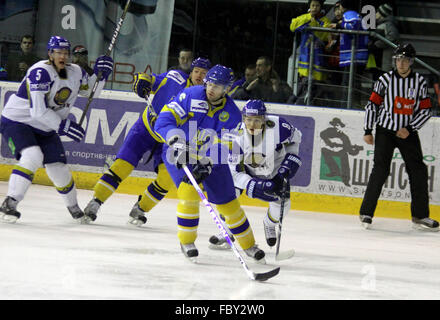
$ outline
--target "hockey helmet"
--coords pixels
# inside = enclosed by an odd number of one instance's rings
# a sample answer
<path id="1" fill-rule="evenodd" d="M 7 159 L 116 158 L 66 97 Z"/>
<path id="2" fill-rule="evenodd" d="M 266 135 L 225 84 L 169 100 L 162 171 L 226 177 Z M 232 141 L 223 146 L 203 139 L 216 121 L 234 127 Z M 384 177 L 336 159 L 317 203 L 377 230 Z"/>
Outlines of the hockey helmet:
<path id="1" fill-rule="evenodd" d="M 71 47 L 70 42 L 66 39 L 62 37 L 58 36 L 52 36 L 49 40 L 49 41 L 47 45 L 47 50 L 50 51 L 56 49 L 67 49 L 70 53 L 70 49 Z"/>
<path id="2" fill-rule="evenodd" d="M 200 57 L 194 60 L 193 61 L 191 65 L 191 71 L 196 67 L 208 70 L 210 69 L 212 65 L 209 59 Z"/>
<path id="3" fill-rule="evenodd" d="M 261 100 L 248 100 L 242 110 L 242 116 L 265 116 L 266 114 L 266 108 L 264 102 Z"/>
<path id="4" fill-rule="evenodd" d="M 409 44 L 401 44 L 396 47 L 393 54 L 393 57 L 402 57 L 415 58 L 416 54 L 416 50 L 415 49 L 412 45 L 408 43 Z"/>
<path id="5" fill-rule="evenodd" d="M 205 84 L 209 82 L 227 87 L 231 85 L 233 81 L 234 77 L 233 70 L 230 68 L 217 64 L 208 71 L 204 79 Z"/>

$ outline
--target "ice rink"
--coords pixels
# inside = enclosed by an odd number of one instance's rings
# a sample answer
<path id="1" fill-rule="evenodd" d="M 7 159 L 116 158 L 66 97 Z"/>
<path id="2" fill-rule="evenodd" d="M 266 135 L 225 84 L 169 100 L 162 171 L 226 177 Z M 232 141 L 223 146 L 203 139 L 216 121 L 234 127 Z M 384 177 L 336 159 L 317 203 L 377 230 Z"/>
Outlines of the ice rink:
<path id="1" fill-rule="evenodd" d="M 279 275 L 266 282 L 250 281 L 231 250 L 212 250 L 208 248 L 208 238 L 218 230 L 209 214 L 202 205 L 198 239 L 196 243 L 199 250 L 198 264 L 194 264 L 185 259 L 180 249 L 176 234 L 176 200 L 165 199 L 149 214 L 147 224 L 140 228 L 126 226 L 128 213 L 136 199 L 135 195 L 115 194 L 102 207 L 96 222 L 91 225 L 80 225 L 73 221 L 54 187 L 32 185 L 26 197 L 18 207 L 23 216 L 14 224 L 0 223 L 0 299 L 188 299 L 220 300 L 237 299 L 440 299 L 440 233 L 414 231 L 409 220 L 374 218 L 372 230 L 362 230 L 357 216 L 290 211 L 284 221 L 281 251 L 294 248 L 297 253 L 292 259 L 280 262 L 274 261 L 274 249 L 270 250 L 265 242 L 262 221 L 266 209 L 244 207 L 259 245 L 265 250 L 267 265 L 260 265 L 247 260 L 252 271 L 266 271 L 277 265 L 282 266 Z M 83 208 L 93 195 L 91 190 L 78 190 L 79 203 Z M 1 202 L 7 192 L 7 182 L 0 182 Z"/>

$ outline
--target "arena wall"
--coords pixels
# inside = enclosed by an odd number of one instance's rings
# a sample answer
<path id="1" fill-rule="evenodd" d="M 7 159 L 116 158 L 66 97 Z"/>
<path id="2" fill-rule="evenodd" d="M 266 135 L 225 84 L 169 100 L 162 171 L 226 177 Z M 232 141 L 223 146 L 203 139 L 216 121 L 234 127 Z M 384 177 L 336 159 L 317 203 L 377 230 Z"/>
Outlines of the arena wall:
<path id="1" fill-rule="evenodd" d="M 267 103 L 269 113 L 283 116 L 302 132 L 303 139 L 299 150 L 303 165 L 291 182 L 292 209 L 296 210 L 348 214 L 357 215 L 373 164 L 373 147 L 363 142 L 363 111 L 297 106 Z M 130 128 L 144 110 L 145 102 L 130 92 L 104 90 L 101 95 L 92 102 L 86 122 L 87 127 L 85 139 L 80 143 L 76 143 L 65 137 L 61 138 L 65 144 L 66 154 L 78 188 L 91 189 L 115 156 Z M 375 216 L 410 219 L 410 192 L 408 178 L 402 158 L 396 148 L 392 163 L 390 175 L 386 183 Z M 428 167 L 431 216 L 440 220 L 440 179 L 436 173 L 439 169 L 440 145 L 437 140 L 440 136 L 440 118 L 433 118 L 419 131 L 426 163 Z M 151 162 L 145 165 L 148 153 L 132 175 L 120 185 L 118 192 L 139 195 L 155 176 Z M 5 141 L 0 141 L 0 180 L 8 180 L 15 160 Z M 2 109 L 5 102 L 18 88 L 18 83 L 0 82 L 0 105 Z M 87 99 L 81 96 L 72 110 L 72 114 L 79 120 Z M 48 185 L 52 185 L 43 169 L 38 169 L 33 183 Z M 261 201 L 241 196 L 240 200 L 244 205 L 267 206 Z M 176 190 L 171 190 L 167 197 L 176 198 Z M 237 100 L 237 105 L 241 108 L 245 102 Z"/>

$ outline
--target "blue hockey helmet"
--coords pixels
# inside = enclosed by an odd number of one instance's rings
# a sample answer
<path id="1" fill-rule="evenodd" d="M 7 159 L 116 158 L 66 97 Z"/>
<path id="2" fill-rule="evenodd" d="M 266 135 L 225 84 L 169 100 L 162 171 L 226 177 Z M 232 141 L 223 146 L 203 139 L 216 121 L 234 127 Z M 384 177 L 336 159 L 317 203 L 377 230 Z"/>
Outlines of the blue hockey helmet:
<path id="1" fill-rule="evenodd" d="M 234 74 L 232 69 L 224 66 L 222 65 L 217 64 L 208 71 L 204 79 L 204 83 L 207 84 L 205 83 L 211 82 L 216 84 L 223 85 L 226 87 L 231 85 L 233 81 L 234 77 Z"/>
<path id="2" fill-rule="evenodd" d="M 242 110 L 242 116 L 265 116 L 267 111 L 264 102 L 261 100 L 248 100 Z"/>
<path id="3" fill-rule="evenodd" d="M 47 49 L 48 51 L 56 49 L 67 49 L 70 53 L 70 49 L 71 47 L 70 42 L 66 39 L 62 37 L 58 36 L 51 36 L 47 45 Z"/>
<path id="4" fill-rule="evenodd" d="M 208 70 L 210 69 L 212 65 L 209 59 L 200 57 L 194 60 L 193 61 L 191 65 L 191 71 L 196 67 Z"/>

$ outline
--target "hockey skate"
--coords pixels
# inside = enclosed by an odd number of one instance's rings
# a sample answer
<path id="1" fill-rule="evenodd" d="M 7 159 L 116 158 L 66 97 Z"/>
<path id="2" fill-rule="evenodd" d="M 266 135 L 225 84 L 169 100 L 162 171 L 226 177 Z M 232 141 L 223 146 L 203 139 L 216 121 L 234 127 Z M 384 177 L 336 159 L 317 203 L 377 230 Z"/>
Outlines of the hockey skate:
<path id="1" fill-rule="evenodd" d="M 97 213 L 102 203 L 101 201 L 95 198 L 93 198 L 88 204 L 84 210 L 84 217 L 83 222 L 87 224 L 96 220 L 97 216 Z"/>
<path id="2" fill-rule="evenodd" d="M 5 222 L 10 223 L 14 223 L 20 218 L 21 214 L 16 209 L 18 202 L 18 201 L 11 197 L 7 196 L 0 208 L 0 219 Z"/>
<path id="3" fill-rule="evenodd" d="M 84 223 L 84 213 L 77 204 L 69 207 L 67 207 L 67 208 L 73 219 L 74 219 L 80 223 Z"/>
<path id="4" fill-rule="evenodd" d="M 371 227 L 372 221 L 372 217 L 367 215 L 361 215 L 359 216 L 361 223 L 362 227 L 366 228 L 364 229 L 369 229 Z"/>
<path id="5" fill-rule="evenodd" d="M 216 235 L 212 235 L 209 240 L 209 247 L 210 249 L 219 250 L 225 250 L 230 249 L 230 246 L 225 237 L 224 237 L 222 233 L 220 233 Z M 228 229 L 228 234 L 232 242 L 233 241 L 234 243 L 235 239 Z"/>
<path id="6" fill-rule="evenodd" d="M 428 231 L 436 232 L 439 231 L 439 223 L 435 220 L 432 219 L 428 217 L 421 219 L 419 219 L 414 217 L 412 218 L 413 228 L 417 230 Z"/>
<path id="7" fill-rule="evenodd" d="M 264 258 L 265 256 L 265 254 L 263 250 L 259 249 L 257 245 L 255 245 L 243 251 L 247 254 L 246 255 L 252 258 L 257 262 L 261 264 L 265 264 L 266 262 Z"/>
<path id="8" fill-rule="evenodd" d="M 146 223 L 147 221 L 147 219 L 145 215 L 145 211 L 142 210 L 139 205 L 139 201 L 137 202 L 136 202 L 131 211 L 129 214 L 130 217 L 129 218 L 128 223 L 135 226 L 139 227 Z"/>
<path id="9" fill-rule="evenodd" d="M 272 247 L 276 244 L 277 238 L 275 224 L 271 224 L 268 220 L 269 219 L 267 216 L 263 219 L 264 229 L 265 235 L 267 244 L 271 247 Z"/>
<path id="10" fill-rule="evenodd" d="M 180 247 L 181 245 L 181 250 L 185 257 L 189 259 L 192 262 L 196 263 L 197 261 L 198 251 L 194 243 L 186 244 L 182 244 L 181 242 Z"/>

